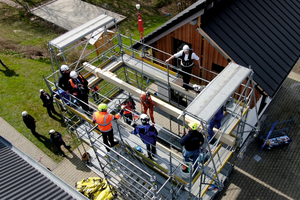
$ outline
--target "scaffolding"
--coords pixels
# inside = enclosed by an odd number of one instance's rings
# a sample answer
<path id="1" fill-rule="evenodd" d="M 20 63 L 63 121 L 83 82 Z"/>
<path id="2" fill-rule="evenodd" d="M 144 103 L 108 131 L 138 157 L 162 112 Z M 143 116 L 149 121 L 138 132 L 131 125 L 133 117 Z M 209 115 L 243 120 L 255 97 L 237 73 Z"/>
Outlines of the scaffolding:
<path id="1" fill-rule="evenodd" d="M 210 82 L 194 75 L 191 76 L 205 83 L 205 89 L 198 94 L 190 91 L 185 91 L 182 87 L 182 81 L 175 73 L 179 71 L 184 74 L 177 66 L 173 66 L 153 57 L 146 53 L 147 49 L 159 50 L 120 34 L 114 19 L 105 15 L 100 16 L 62 35 L 48 43 L 52 64 L 53 73 L 44 79 L 51 93 L 56 95 L 56 103 L 66 124 L 67 131 L 81 141 L 88 144 L 92 147 L 87 151 L 91 156 L 91 165 L 86 165 L 101 176 L 107 179 L 119 196 L 125 199 L 212 199 L 217 192 L 222 190 L 224 182 L 230 173 L 233 166 L 227 162 L 243 139 L 243 133 L 248 111 L 253 100 L 256 105 L 252 70 L 233 63 L 229 64 L 217 77 Z M 103 102 L 107 103 L 109 113 L 115 113 L 119 112 L 121 104 L 130 97 L 136 101 L 136 110 L 132 113 L 138 116 L 140 112 L 139 95 L 148 90 L 155 104 L 155 117 L 158 122 L 155 126 L 158 131 L 157 154 L 153 160 L 147 158 L 147 150 L 138 136 L 129 133 L 134 129 L 131 125 L 120 120 L 112 122 L 115 138 L 119 141 L 119 145 L 111 148 L 102 142 L 102 135 L 92 120 L 91 113 L 97 111 L 97 105 Z M 81 100 L 70 94 L 68 99 L 63 94 L 63 90 L 57 86 L 61 64 L 68 64 L 71 69 L 81 73 L 88 81 L 88 88 L 98 86 L 99 90 L 92 93 L 89 97 L 89 103 L 90 113 L 84 111 L 78 104 Z M 189 122 L 198 122 L 201 133 L 206 137 L 195 169 L 195 164 L 183 162 L 180 141 L 180 134 Z M 228 108 L 220 129 L 214 128 L 214 137 L 208 142 L 207 137 L 207 132 L 210 120 L 224 104 Z M 103 34 L 107 37 L 103 45 L 95 49 L 88 41 L 97 38 L 97 34 Z M 116 32 L 113 37 L 108 37 L 106 25 L 112 22 L 115 23 Z M 145 46 L 140 52 L 132 48 L 132 42 L 139 42 Z M 182 172 L 182 166 L 187 166 L 189 173 Z M 74 51 L 79 52 L 78 59 L 74 57 Z M 104 49 L 102 54 L 97 53 L 100 48 Z M 140 126 L 140 121 L 136 120 L 135 124 Z M 137 146 L 141 147 L 141 151 L 136 150 Z M 55 85 L 57 90 L 52 90 Z M 106 151 L 107 147 L 110 151 Z"/>

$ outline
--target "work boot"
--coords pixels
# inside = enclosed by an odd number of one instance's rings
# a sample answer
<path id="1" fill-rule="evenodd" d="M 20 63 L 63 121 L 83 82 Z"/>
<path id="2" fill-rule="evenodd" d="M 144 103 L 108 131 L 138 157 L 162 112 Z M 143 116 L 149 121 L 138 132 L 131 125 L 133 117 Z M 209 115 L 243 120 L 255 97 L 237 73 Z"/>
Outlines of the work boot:
<path id="1" fill-rule="evenodd" d="M 60 156 L 65 157 L 65 154 L 63 153 L 60 154 L 62 155 Z"/>
<path id="2" fill-rule="evenodd" d="M 115 140 L 114 141 L 113 145 L 110 146 L 113 147 L 119 144 L 119 141 Z"/>
<path id="3" fill-rule="evenodd" d="M 66 145 L 65 147 L 66 149 L 70 149 L 72 147 L 70 145 Z"/>

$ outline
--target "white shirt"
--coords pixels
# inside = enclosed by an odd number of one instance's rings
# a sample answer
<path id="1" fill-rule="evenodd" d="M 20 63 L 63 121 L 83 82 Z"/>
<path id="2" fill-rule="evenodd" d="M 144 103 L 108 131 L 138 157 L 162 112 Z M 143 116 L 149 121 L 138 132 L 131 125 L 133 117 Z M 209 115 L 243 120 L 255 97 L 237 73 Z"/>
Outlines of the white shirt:
<path id="1" fill-rule="evenodd" d="M 180 57 L 182 55 L 183 51 L 182 49 L 181 51 L 180 51 L 173 55 L 177 58 Z M 199 57 L 193 52 L 191 56 L 191 59 L 198 60 L 199 60 Z M 189 54 L 185 54 L 184 59 L 184 61 L 187 61 L 188 59 Z M 182 63 L 181 61 L 181 65 L 184 65 Z"/>

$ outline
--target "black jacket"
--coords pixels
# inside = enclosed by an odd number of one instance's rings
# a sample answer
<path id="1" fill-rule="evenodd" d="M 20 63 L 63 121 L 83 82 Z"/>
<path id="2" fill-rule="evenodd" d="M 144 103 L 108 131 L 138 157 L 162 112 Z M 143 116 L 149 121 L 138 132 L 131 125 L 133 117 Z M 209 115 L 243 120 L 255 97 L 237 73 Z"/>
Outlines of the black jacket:
<path id="1" fill-rule="evenodd" d="M 28 114 L 29 115 L 23 116 L 23 120 L 25 124 L 27 127 L 28 128 L 30 129 L 35 127 L 35 120 L 32 116 Z"/>
<path id="2" fill-rule="evenodd" d="M 83 76 L 79 74 L 77 78 L 77 79 L 73 80 L 75 79 L 69 79 L 68 85 L 68 89 L 70 93 L 76 96 L 77 95 L 88 95 L 89 91 L 88 87 L 86 86 L 88 86 L 88 82 L 86 80 Z M 72 86 L 71 82 L 72 83 L 78 87 L 76 88 L 72 87 Z"/>
<path id="3" fill-rule="evenodd" d="M 51 96 L 47 93 L 45 96 L 43 93 L 41 93 L 40 98 L 43 102 L 43 106 L 46 107 L 47 107 L 52 104 L 53 104 L 53 96 Z"/>
<path id="4" fill-rule="evenodd" d="M 71 73 L 63 73 L 59 78 L 58 82 L 58 86 L 62 89 L 66 91 L 68 90 L 68 82 L 70 78 L 69 74 Z"/>
<path id="5" fill-rule="evenodd" d="M 189 151 L 194 151 L 200 148 L 200 141 L 202 145 L 204 141 L 203 135 L 198 131 L 196 130 L 190 130 L 187 135 L 183 136 L 180 141 L 180 144 L 185 147 L 186 150 Z"/>

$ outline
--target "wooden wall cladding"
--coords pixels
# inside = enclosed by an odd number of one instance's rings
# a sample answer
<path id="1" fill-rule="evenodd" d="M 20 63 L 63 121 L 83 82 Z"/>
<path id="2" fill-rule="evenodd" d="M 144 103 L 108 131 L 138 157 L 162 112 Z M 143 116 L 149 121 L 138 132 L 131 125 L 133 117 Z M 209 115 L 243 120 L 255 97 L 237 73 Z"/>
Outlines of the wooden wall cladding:
<path id="1" fill-rule="evenodd" d="M 207 40 L 203 38 L 201 34 L 196 30 L 197 25 L 192 25 L 188 23 L 174 31 L 169 34 L 158 40 L 155 47 L 160 50 L 167 53 L 167 54 L 155 51 L 153 51 L 155 57 L 159 59 L 164 61 L 176 52 L 174 52 L 174 38 L 193 45 L 191 47 L 195 53 L 199 56 L 201 65 L 206 69 L 212 71 L 212 64 L 214 63 L 221 66 L 226 67 L 229 63 L 222 55 L 218 50 L 213 47 Z M 193 74 L 209 81 L 213 80 L 217 75 L 216 75 L 205 70 L 201 70 L 194 65 L 192 72 Z M 193 81 L 206 85 L 206 82 L 202 81 L 198 81 L 200 79 L 192 78 Z M 260 99 L 260 95 L 258 91 L 256 91 L 256 99 Z M 238 93 L 242 92 L 242 86 L 237 91 Z M 169 63 L 175 66 L 174 60 Z M 253 107 L 253 104 L 250 106 Z"/>
<path id="2" fill-rule="evenodd" d="M 155 52 L 155 57 L 159 59 L 164 61 L 176 52 L 174 52 L 174 47 L 173 40 L 174 38 L 193 45 L 191 47 L 196 54 L 200 57 L 200 62 L 202 66 L 206 69 L 211 70 L 212 68 L 212 63 L 214 63 L 224 67 L 228 65 L 228 61 L 207 41 L 203 38 L 201 34 L 196 30 L 197 25 L 192 25 L 188 23 L 169 34 L 157 41 L 156 48 L 161 50 L 169 54 L 164 54 L 160 52 Z M 214 74 L 210 73 L 205 70 L 201 70 L 194 66 L 192 73 L 197 76 L 199 76 L 209 81 L 211 81 L 215 76 Z M 174 60 L 169 63 L 175 65 Z M 197 79 L 193 78 L 193 80 L 197 81 Z"/>

